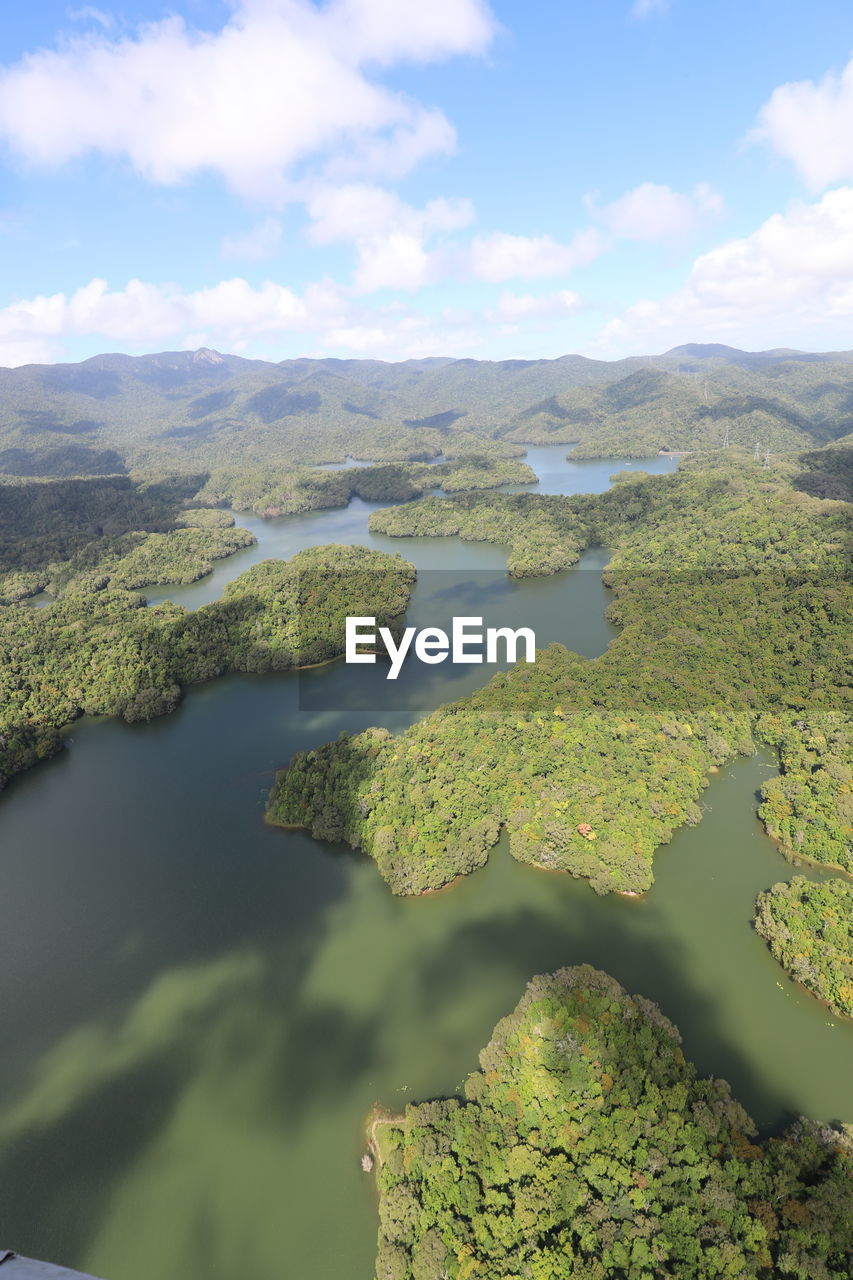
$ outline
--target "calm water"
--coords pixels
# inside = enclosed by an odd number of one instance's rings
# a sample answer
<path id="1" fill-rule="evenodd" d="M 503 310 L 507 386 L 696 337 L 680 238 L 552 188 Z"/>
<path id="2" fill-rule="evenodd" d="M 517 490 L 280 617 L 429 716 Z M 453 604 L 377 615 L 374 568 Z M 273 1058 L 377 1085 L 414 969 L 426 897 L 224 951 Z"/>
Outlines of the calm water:
<path id="1" fill-rule="evenodd" d="M 351 673 L 340 663 L 301 676 L 235 677 L 193 690 L 176 714 L 147 725 L 80 721 L 64 756 L 16 780 L 0 801 L 4 917 L 0 985 L 5 1033 L 0 1068 L 0 1229 L 5 1245 L 119 1280 L 197 1280 L 370 1280 L 376 1227 L 372 1180 L 360 1172 L 361 1124 L 368 1107 L 451 1092 L 471 1069 L 496 1020 L 512 1008 L 532 973 L 588 960 L 660 1002 L 684 1033 L 686 1051 L 705 1072 L 726 1076 L 762 1125 L 774 1129 L 799 1110 L 823 1120 L 852 1118 L 853 1030 L 788 981 L 750 925 L 755 892 L 792 873 L 754 818 L 755 792 L 773 769 L 764 755 L 736 763 L 711 781 L 700 827 L 680 832 L 656 860 L 657 885 L 644 902 L 597 897 L 583 884 L 520 866 L 499 845 L 485 869 L 444 893 L 415 900 L 394 899 L 365 857 L 263 825 L 263 807 L 274 771 L 296 750 L 376 722 L 400 729 L 418 712 L 483 680 L 483 668 L 454 681 L 440 666 L 399 711 L 353 710 Z M 222 571 L 319 541 L 357 541 L 398 550 L 430 570 L 416 588 L 410 619 L 428 615 L 467 573 L 474 605 L 496 590 L 503 552 L 454 540 L 391 540 L 366 537 L 364 504 L 339 511 L 257 525 L 266 542 L 220 566 Z M 591 655 L 609 640 L 598 574 L 581 568 L 552 579 L 506 586 L 492 601 L 505 621 L 535 619 L 540 641 L 556 637 Z M 306 711 L 307 681 L 330 683 L 329 702 L 351 710 Z M 618 468 L 587 463 L 590 486 Z M 172 595 L 197 604 L 197 586 Z"/>
<path id="2" fill-rule="evenodd" d="M 330 471 L 343 470 L 373 465 L 372 460 L 360 460 L 347 454 L 344 461 L 333 462 L 321 464 L 315 464 L 315 469 L 330 470 Z M 429 465 L 437 465 L 446 461 L 444 454 L 440 453 L 433 458 L 426 460 Z"/>

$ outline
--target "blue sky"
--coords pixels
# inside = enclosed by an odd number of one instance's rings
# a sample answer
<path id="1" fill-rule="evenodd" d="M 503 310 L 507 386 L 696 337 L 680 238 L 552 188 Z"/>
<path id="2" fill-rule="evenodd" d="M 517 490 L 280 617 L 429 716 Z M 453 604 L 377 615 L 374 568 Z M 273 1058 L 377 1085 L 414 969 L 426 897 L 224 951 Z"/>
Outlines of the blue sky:
<path id="1" fill-rule="evenodd" d="M 686 340 L 823 349 L 853 348 L 853 11 L 848 0 L 747 0 L 700 5 L 694 0 L 546 0 L 524 4 L 501 0 L 241 0 L 70 4 L 44 0 L 5 15 L 0 53 L 0 364 L 81 358 L 106 350 L 147 351 L 207 345 L 276 360 L 298 355 L 533 357 L 576 351 L 604 358 L 662 350 Z"/>

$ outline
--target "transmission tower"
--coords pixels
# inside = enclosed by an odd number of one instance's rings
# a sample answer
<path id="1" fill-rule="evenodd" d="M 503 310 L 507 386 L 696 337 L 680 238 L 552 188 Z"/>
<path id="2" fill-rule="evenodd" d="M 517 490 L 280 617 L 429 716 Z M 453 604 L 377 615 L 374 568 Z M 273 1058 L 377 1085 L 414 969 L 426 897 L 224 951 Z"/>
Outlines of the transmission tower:
<path id="1" fill-rule="evenodd" d="M 756 440 L 754 454 L 754 461 L 758 462 L 760 459 L 760 447 L 759 442 L 760 441 Z"/>
<path id="2" fill-rule="evenodd" d="M 730 441 L 730 429 L 727 425 L 722 446 L 725 450 L 729 447 Z"/>
<path id="3" fill-rule="evenodd" d="M 769 468 L 770 456 L 770 452 L 769 447 L 765 452 L 763 465 L 765 470 Z"/>

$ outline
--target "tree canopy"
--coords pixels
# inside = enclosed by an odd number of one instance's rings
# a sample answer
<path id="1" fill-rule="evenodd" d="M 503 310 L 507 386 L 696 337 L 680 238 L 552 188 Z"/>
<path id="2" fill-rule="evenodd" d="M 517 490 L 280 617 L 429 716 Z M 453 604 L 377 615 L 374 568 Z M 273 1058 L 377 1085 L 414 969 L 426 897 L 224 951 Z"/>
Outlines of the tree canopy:
<path id="1" fill-rule="evenodd" d="M 668 476 L 626 482 L 595 498 L 489 495 L 414 504 L 373 517 L 383 531 L 488 537 L 522 549 L 535 572 L 553 572 L 590 542 L 614 548 L 604 579 L 615 595 L 608 614 L 622 629 L 603 656 L 589 661 L 555 644 L 459 702 L 440 708 L 396 738 L 377 728 L 296 757 L 279 776 L 268 806 L 271 820 L 304 825 L 320 838 L 341 839 L 366 850 L 396 893 L 420 893 L 482 866 L 502 827 L 509 831 L 510 850 L 517 859 L 587 878 L 598 891 L 643 892 L 652 885 L 652 854 L 682 823 L 700 820 L 699 800 L 711 769 L 764 741 L 779 750 L 783 774 L 765 788 L 762 816 L 791 852 L 847 868 L 851 866 L 849 691 L 849 630 L 853 604 L 849 572 L 850 506 L 805 495 L 792 487 L 793 467 L 771 474 L 749 460 L 717 456 Z"/>
<path id="2" fill-rule="evenodd" d="M 514 1012 L 499 1022 L 461 1096 L 408 1106 L 401 1117 L 373 1116 L 370 1125 L 381 1201 L 376 1280 L 648 1280 L 662 1276 L 691 1280 L 797 1277 L 801 1280 L 847 1280 L 853 1260 L 853 1134 L 800 1121 L 779 1138 L 760 1143 L 753 1122 L 721 1079 L 701 1079 L 682 1053 L 679 1033 L 652 1002 L 627 992 L 608 975 L 582 965 L 533 978 Z"/>

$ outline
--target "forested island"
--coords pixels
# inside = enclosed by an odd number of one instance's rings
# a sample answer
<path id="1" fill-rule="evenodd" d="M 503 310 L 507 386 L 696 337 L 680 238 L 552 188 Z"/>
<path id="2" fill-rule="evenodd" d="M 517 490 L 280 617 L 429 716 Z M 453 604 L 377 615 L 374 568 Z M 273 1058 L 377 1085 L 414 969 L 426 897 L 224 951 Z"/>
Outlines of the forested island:
<path id="1" fill-rule="evenodd" d="M 629 996 L 614 979 L 586 965 L 534 978 L 513 1013 L 499 1023 L 459 1096 L 409 1106 L 399 1118 L 376 1113 L 368 1126 L 381 1198 L 376 1280 L 644 1280 L 667 1275 L 679 1280 L 787 1276 L 810 1280 L 847 1280 L 853 1263 L 853 1131 L 822 1128 L 802 1119 L 779 1138 L 759 1142 L 755 1125 L 722 1080 L 700 1078 L 681 1050 L 679 1033 L 654 1004 L 641 996 Z"/>
<path id="2" fill-rule="evenodd" d="M 535 474 L 526 463 L 468 454 L 459 460 L 432 465 L 417 463 L 367 467 L 331 472 L 304 467 L 288 467 L 284 473 L 243 469 L 143 479 L 118 476 L 60 479 L 16 479 L 0 476 L 0 604 L 26 598 L 45 590 L 54 596 L 66 590 L 117 588 L 136 590 L 150 585 L 191 583 L 210 572 L 212 563 L 256 542 L 252 534 L 238 527 L 223 505 L 269 517 L 346 506 L 354 496 L 372 502 L 404 502 L 421 496 L 426 489 L 440 488 L 449 493 L 536 482 Z"/>
<path id="3" fill-rule="evenodd" d="M 192 612 L 169 602 L 148 608 L 142 595 L 112 587 L 70 591 L 47 609 L 35 611 L 22 604 L 0 608 L 0 785 L 11 775 L 54 753 L 60 745 L 62 727 L 82 714 L 123 716 L 126 721 L 146 720 L 174 710 L 185 686 L 232 672 L 272 672 L 327 661 L 344 653 L 345 616 L 353 612 L 370 612 L 387 625 L 405 611 L 416 572 L 404 559 L 359 547 L 321 546 L 299 552 L 288 561 L 266 561 L 252 567 L 226 586 L 222 599 Z"/>
<path id="4" fill-rule="evenodd" d="M 793 979 L 799 982 L 841 1014 L 853 1018 L 853 882 L 837 878 L 815 883 L 797 875 L 788 883 L 779 883 L 758 897 L 755 915 L 756 930 L 767 940 L 772 952 Z"/>
<path id="5" fill-rule="evenodd" d="M 406 502 L 422 496 L 426 490 L 440 488 L 446 493 L 494 489 L 506 484 L 532 484 L 536 482 L 535 472 L 522 460 L 495 457 L 488 453 L 468 453 L 454 460 L 434 463 L 412 462 L 359 467 L 336 471 L 326 471 L 305 467 L 223 470 L 215 471 L 197 493 L 196 501 L 226 503 L 238 511 L 251 511 L 265 518 L 344 506 L 355 496 L 369 502 Z"/>
<path id="6" fill-rule="evenodd" d="M 551 573 L 575 561 L 581 548 L 594 543 L 614 549 L 604 577 L 615 593 L 609 615 L 622 629 L 603 657 L 590 661 L 553 644 L 535 663 L 498 675 L 471 697 L 441 708 L 396 738 L 378 728 L 296 757 L 279 776 L 268 808 L 271 820 L 304 825 L 320 838 L 345 841 L 368 852 L 395 893 L 420 893 L 482 866 L 503 827 L 513 855 L 521 861 L 586 878 L 598 892 L 644 893 L 653 883 L 652 856 L 680 824 L 700 821 L 699 799 L 711 770 L 762 741 L 778 750 L 783 775 L 767 786 L 761 813 L 792 854 L 852 870 L 848 723 L 842 707 L 849 684 L 850 560 L 851 507 L 845 503 L 813 497 L 796 488 L 796 465 L 767 470 L 737 450 L 697 459 L 673 476 L 627 479 L 599 497 L 475 496 L 416 504 L 373 515 L 372 522 L 386 533 L 456 534 L 510 544 L 526 557 L 530 572 Z M 509 572 L 520 572 L 511 552 Z"/>

